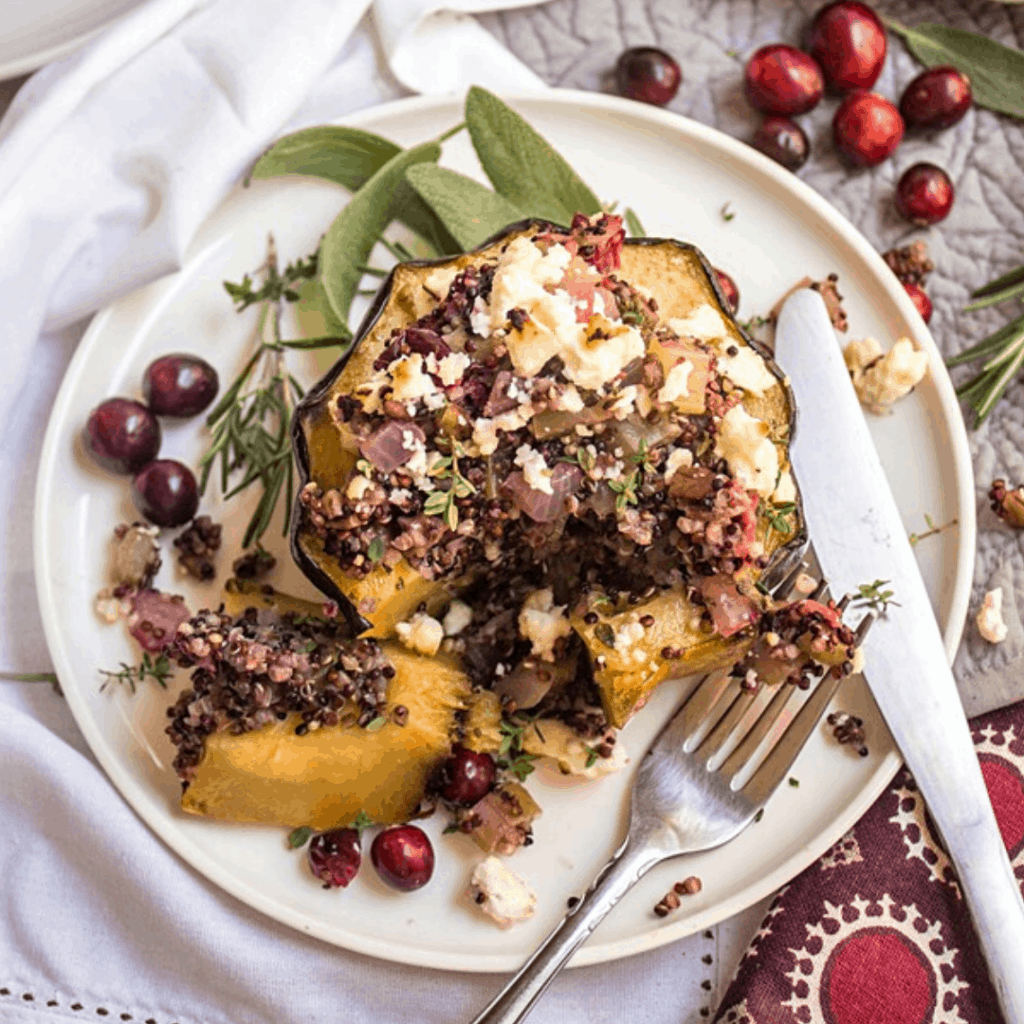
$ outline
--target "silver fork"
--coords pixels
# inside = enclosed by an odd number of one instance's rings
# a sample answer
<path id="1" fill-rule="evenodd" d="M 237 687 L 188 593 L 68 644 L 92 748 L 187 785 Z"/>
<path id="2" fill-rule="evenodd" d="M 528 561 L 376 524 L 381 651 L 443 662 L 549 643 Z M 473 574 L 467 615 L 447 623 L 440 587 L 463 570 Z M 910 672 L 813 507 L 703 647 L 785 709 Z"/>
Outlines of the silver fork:
<path id="1" fill-rule="evenodd" d="M 585 894 L 472 1024 L 513 1024 L 523 1019 L 571 957 L 618 902 L 651 868 L 668 858 L 721 846 L 742 831 L 755 817 L 784 778 L 833 697 L 840 681 L 827 671 L 804 698 L 798 687 L 783 683 L 762 708 L 751 711 L 760 694 L 743 689 L 737 680 L 724 671 L 708 675 L 699 683 L 657 737 L 641 763 L 633 783 L 629 829 L 625 839 Z M 786 594 L 805 567 L 800 563 L 773 587 L 774 594 Z M 857 644 L 862 641 L 875 617 L 869 612 L 856 629 Z M 745 783 L 733 787 L 763 749 L 768 751 Z M 828 586 L 823 581 L 811 596 L 820 600 Z M 837 606 L 845 610 L 846 598 Z"/>

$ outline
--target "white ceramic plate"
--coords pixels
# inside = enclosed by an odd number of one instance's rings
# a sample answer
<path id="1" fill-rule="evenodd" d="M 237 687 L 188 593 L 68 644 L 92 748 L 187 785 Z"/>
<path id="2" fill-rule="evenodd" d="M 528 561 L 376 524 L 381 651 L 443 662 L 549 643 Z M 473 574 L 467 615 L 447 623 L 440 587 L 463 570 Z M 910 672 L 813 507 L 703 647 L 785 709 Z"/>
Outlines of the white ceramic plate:
<path id="1" fill-rule="evenodd" d="M 100 691 L 98 669 L 137 659 L 121 627 L 102 626 L 92 612 L 93 597 L 105 580 L 110 530 L 133 515 L 126 482 L 92 469 L 75 442 L 91 408 L 108 395 L 138 395 L 142 369 L 158 354 L 181 349 L 200 353 L 215 363 L 225 383 L 241 367 L 254 317 L 235 314 L 220 284 L 259 267 L 272 229 L 283 261 L 306 255 L 347 197 L 341 189 L 310 179 L 288 179 L 238 189 L 208 221 L 191 248 L 185 269 L 120 301 L 96 317 L 75 355 L 56 402 L 45 443 L 37 492 L 36 567 L 41 606 L 53 660 L 76 718 L 101 763 L 132 806 L 167 843 L 197 869 L 256 909 L 335 944 L 387 959 L 447 969 L 493 971 L 514 969 L 563 914 L 567 897 L 583 890 L 623 837 L 629 772 L 594 784 L 575 784 L 538 770 L 530 784 L 544 810 L 533 846 L 516 853 L 512 865 L 539 893 L 538 915 L 509 932 L 499 931 L 460 896 L 478 854 L 465 836 L 440 836 L 444 814 L 428 821 L 439 856 L 435 878 L 427 888 L 405 896 L 386 890 L 368 867 L 347 890 L 325 892 L 307 875 L 303 856 L 286 849 L 284 829 L 215 823 L 178 811 L 179 784 L 168 766 L 174 752 L 163 733 L 168 696 L 147 684 L 137 696 Z M 765 311 L 801 276 L 839 272 L 854 336 L 911 334 L 932 356 L 932 375 L 888 417 L 870 422 L 909 532 L 959 517 L 959 525 L 921 543 L 916 549 L 952 654 L 959 640 L 968 600 L 975 539 L 972 479 L 962 418 L 933 343 L 902 289 L 869 244 L 816 193 L 748 147 L 701 125 L 643 105 L 594 94 L 557 92 L 514 104 L 569 160 L 602 197 L 634 206 L 650 234 L 689 239 L 735 278 L 743 295 L 740 318 Z M 792 773 L 800 787 L 782 786 L 760 822 L 719 851 L 660 866 L 629 894 L 575 959 L 588 964 L 649 949 L 720 921 L 776 889 L 819 855 L 862 815 L 895 771 L 899 759 L 864 685 L 850 681 L 840 705 L 865 719 L 872 754 L 863 759 L 835 743 L 824 726 L 805 749 Z M 452 99 L 413 99 L 367 111 L 347 121 L 408 144 L 435 137 L 461 119 L 460 105 Z M 679 696 L 675 683 L 665 685 L 622 735 L 627 748 L 638 757 Z M 196 464 L 206 436 L 200 421 L 165 428 L 163 452 Z M 705 886 L 674 915 L 660 920 L 650 911 L 675 880 L 695 873 Z M 158 585 L 185 592 L 193 608 L 217 601 L 216 586 L 191 586 L 174 575 L 169 541 Z M 481 177 L 465 133 L 446 143 L 444 163 Z M 248 513 L 237 508 L 226 525 L 225 568 L 234 555 Z M 309 586 L 290 565 L 272 582 L 310 594 Z M 728 224 L 719 213 L 727 201 L 737 213 Z M 320 372 L 312 363 L 299 369 L 311 380 Z M 203 508 L 219 516 L 215 501 Z"/>
<path id="2" fill-rule="evenodd" d="M 0 0 L 0 80 L 26 73 L 78 49 L 97 33 L 140 4 L 143 0 L 8 0 Z"/>

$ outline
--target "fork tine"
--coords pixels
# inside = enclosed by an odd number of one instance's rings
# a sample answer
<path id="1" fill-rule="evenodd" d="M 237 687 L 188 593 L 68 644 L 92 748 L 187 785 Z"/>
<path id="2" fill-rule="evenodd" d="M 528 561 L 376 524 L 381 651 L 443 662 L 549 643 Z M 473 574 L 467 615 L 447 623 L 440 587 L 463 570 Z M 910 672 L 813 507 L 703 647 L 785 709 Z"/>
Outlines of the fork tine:
<path id="1" fill-rule="evenodd" d="M 796 559 L 795 564 L 783 575 L 777 573 L 767 582 L 762 578 L 762 582 L 774 598 L 784 597 L 794 585 L 797 579 L 806 569 L 802 557 Z"/>
<path id="2" fill-rule="evenodd" d="M 777 690 L 754 724 L 719 769 L 719 773 L 729 781 L 745 766 L 760 744 L 780 719 L 795 690 L 793 686 L 784 683 L 779 685 Z"/>
<path id="3" fill-rule="evenodd" d="M 725 669 L 711 673 L 701 680 L 697 687 L 687 699 L 680 713 L 683 719 L 683 724 L 680 734 L 683 742 L 689 739 L 707 720 L 712 710 L 729 688 L 735 681 Z"/>
<path id="4" fill-rule="evenodd" d="M 725 744 L 757 697 L 756 691 L 740 690 L 736 697 L 722 718 L 695 750 L 694 754 L 703 759 L 712 759 Z"/>

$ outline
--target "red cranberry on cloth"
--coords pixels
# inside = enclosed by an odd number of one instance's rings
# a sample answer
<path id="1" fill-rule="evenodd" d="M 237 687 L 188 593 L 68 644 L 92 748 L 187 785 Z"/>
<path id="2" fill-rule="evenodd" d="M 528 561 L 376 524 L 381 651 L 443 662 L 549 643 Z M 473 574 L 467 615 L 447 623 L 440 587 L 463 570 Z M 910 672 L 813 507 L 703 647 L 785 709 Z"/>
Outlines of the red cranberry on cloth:
<path id="1" fill-rule="evenodd" d="M 746 953 L 715 1017 L 716 1024 L 996 1024 L 1002 1019 L 969 916 L 945 852 L 925 812 L 924 803 L 909 773 L 903 768 L 887 791 L 857 824 L 816 862 L 779 893 Z M 984 777 L 1014 872 L 1024 888 L 1024 702 L 972 720 L 972 732 Z"/>

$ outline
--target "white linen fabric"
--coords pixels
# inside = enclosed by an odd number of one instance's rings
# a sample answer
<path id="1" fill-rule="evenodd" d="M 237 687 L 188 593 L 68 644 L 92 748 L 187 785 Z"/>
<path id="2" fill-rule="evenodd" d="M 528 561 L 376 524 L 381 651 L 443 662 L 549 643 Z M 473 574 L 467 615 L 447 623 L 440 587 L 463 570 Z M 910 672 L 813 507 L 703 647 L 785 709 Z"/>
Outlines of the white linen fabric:
<path id="1" fill-rule="evenodd" d="M 35 599 L 31 531 L 35 476 L 45 424 L 61 377 L 85 326 L 81 319 L 127 291 L 175 269 L 196 228 L 266 144 L 282 133 L 405 94 L 462 89 L 471 82 L 518 93 L 544 84 L 467 14 L 525 4 L 534 0 L 464 0 L 446 5 L 410 0 L 359 0 L 152 0 L 76 55 L 37 73 L 21 90 L 0 125 L 0 300 L 4 369 L 0 405 L 0 515 L 6 523 L 0 557 L 0 672 L 45 672 L 49 663 Z M 328 946 L 265 918 L 216 888 L 178 859 L 137 819 L 97 765 L 59 695 L 47 684 L 0 682 L 0 1015 L 3 1021 L 97 1019 L 174 1024 L 295 1024 L 311 1021 L 396 1022 L 470 1020 L 500 986 L 502 978 L 438 972 L 386 963 Z M 534 1013 L 537 1023 L 625 1020 L 640 1011 L 649 1024 L 677 1023 L 711 999 L 700 983 L 715 974 L 700 957 L 719 957 L 717 930 L 640 958 L 565 974 Z"/>

